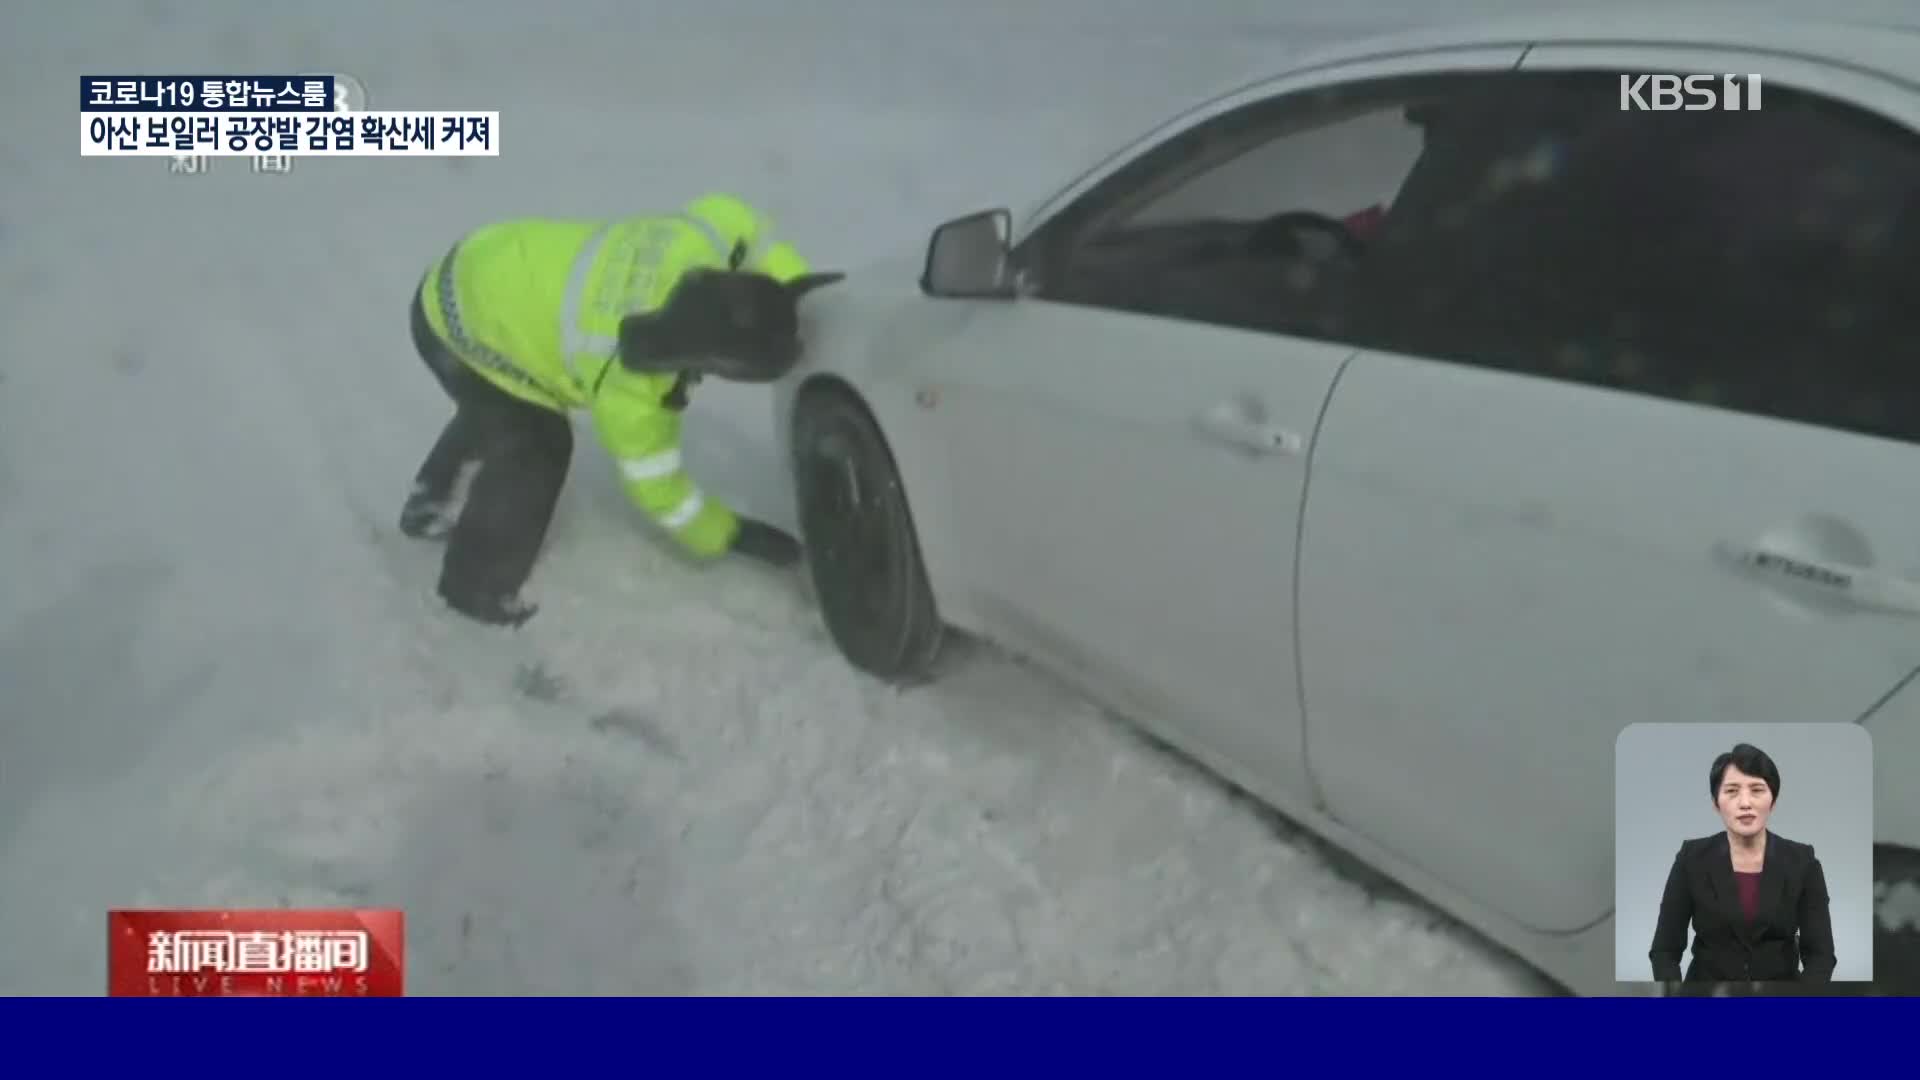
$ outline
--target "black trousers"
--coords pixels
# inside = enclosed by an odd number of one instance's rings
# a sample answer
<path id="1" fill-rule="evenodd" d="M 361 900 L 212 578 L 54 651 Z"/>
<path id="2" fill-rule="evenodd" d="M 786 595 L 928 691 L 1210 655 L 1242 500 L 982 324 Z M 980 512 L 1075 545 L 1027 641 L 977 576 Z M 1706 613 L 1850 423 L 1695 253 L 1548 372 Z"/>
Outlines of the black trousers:
<path id="1" fill-rule="evenodd" d="M 421 290 L 416 290 L 411 304 L 411 334 L 418 355 L 454 403 L 455 411 L 415 474 L 416 489 L 434 502 L 448 499 L 464 466 L 475 461 L 479 466 L 461 514 L 449 534 L 438 590 L 441 596 L 458 609 L 484 608 L 515 597 L 530 575 L 546 537 L 566 477 L 573 448 L 573 432 L 566 414 L 515 398 L 469 368 L 433 330 L 426 317 Z"/>

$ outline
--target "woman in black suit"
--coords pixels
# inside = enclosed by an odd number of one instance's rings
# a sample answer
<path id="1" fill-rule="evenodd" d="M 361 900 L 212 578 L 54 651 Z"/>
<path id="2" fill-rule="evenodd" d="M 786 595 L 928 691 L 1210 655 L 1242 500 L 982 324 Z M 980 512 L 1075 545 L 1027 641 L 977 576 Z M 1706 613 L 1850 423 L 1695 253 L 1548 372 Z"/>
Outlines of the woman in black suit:
<path id="1" fill-rule="evenodd" d="M 1742 983 L 1788 981 L 1825 985 L 1830 980 L 1836 961 L 1826 882 L 1813 847 L 1771 833 L 1766 826 L 1782 785 L 1774 760 L 1757 748 L 1744 742 L 1714 759 L 1709 778 L 1709 794 L 1726 827 L 1722 832 L 1682 843 L 1665 886 L 1650 954 L 1655 980 L 1670 983 L 1682 981 L 1681 964 L 1690 922 L 1694 930 L 1693 957 L 1683 977 L 1686 983 Z"/>

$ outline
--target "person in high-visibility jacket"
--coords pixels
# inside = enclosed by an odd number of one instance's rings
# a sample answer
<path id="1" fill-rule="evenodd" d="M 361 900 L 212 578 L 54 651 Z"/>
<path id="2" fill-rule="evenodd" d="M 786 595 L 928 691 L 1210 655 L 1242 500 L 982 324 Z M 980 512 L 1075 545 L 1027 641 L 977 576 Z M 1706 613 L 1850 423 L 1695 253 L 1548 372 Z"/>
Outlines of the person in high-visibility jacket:
<path id="1" fill-rule="evenodd" d="M 690 554 L 707 560 L 733 551 L 785 566 L 799 560 L 799 543 L 782 531 L 739 515 L 700 488 L 683 468 L 678 437 L 689 390 L 705 375 L 757 383 L 778 380 L 799 358 L 798 303 L 804 294 L 843 275 L 813 273 L 793 246 L 773 240 L 765 216 L 737 197 L 711 193 L 670 214 L 607 221 L 524 219 L 488 224 L 468 234 L 428 268 L 413 298 L 411 320 L 415 348 L 456 405 L 455 413 L 417 470 L 399 524 L 407 536 L 448 540 L 437 592 L 455 611 L 490 624 L 519 626 L 537 610 L 520 595 L 541 550 L 570 462 L 574 440 L 568 414 L 583 409 L 618 466 L 630 499 Z M 465 503 L 456 507 L 458 482 L 474 463 Z"/>

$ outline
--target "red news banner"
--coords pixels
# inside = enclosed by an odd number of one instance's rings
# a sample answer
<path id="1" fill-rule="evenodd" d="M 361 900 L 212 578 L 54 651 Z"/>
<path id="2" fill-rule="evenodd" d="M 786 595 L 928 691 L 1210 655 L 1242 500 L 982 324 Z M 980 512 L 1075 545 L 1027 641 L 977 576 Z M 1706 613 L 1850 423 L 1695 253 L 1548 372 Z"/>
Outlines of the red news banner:
<path id="1" fill-rule="evenodd" d="M 113 910 L 108 917 L 108 996 L 185 996 L 404 997 L 404 916 L 401 911 L 380 909 L 297 910 Z"/>

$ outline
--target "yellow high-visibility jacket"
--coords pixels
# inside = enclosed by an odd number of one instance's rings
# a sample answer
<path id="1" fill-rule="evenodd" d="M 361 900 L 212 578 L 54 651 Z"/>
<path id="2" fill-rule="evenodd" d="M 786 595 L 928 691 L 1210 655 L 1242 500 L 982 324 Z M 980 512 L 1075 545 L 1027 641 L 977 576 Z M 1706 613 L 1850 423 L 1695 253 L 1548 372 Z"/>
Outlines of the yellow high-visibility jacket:
<path id="1" fill-rule="evenodd" d="M 759 270 L 785 282 L 807 273 L 808 265 L 792 247 L 772 240 L 766 217 L 736 197 L 715 193 L 695 200 L 680 213 L 609 221 L 522 219 L 487 225 L 467 235 L 426 271 L 422 299 L 431 327 L 463 361 L 502 390 L 535 404 L 559 411 L 589 409 L 600 440 L 619 465 L 630 500 L 696 557 L 713 557 L 727 552 L 739 527 L 735 515 L 723 502 L 705 495 L 683 468 L 680 451 L 680 414 L 665 402 L 677 380 L 672 374 L 634 374 L 618 362 L 618 330 L 623 317 L 659 308 L 682 275 L 693 268 L 727 269 L 738 245 L 745 253 L 740 268 Z"/>

